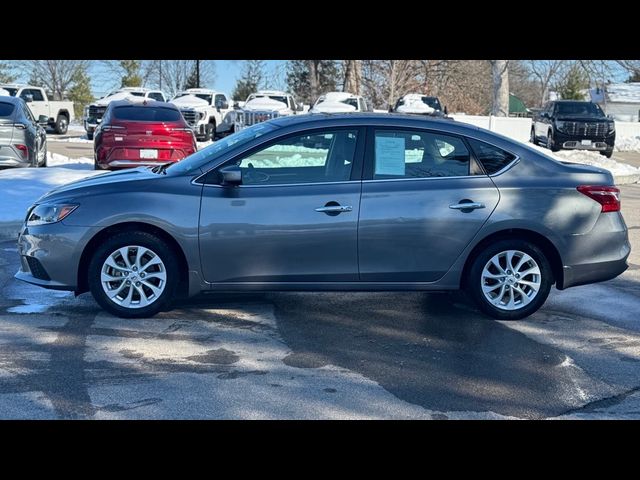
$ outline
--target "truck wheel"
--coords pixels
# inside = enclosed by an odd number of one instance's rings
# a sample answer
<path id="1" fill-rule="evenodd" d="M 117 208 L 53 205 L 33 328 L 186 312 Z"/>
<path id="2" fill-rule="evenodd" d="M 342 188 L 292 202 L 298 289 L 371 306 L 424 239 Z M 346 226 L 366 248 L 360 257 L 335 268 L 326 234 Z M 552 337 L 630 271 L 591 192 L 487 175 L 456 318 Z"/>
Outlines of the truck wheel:
<path id="1" fill-rule="evenodd" d="M 536 138 L 535 133 L 535 129 L 533 128 L 531 129 L 530 138 L 530 142 L 535 145 L 537 145 L 538 144 Z"/>
<path id="2" fill-rule="evenodd" d="M 560 150 L 560 148 L 556 146 L 556 145 L 553 138 L 553 132 L 550 130 L 547 135 L 547 145 L 546 143 L 547 148 L 553 152 L 556 152 Z"/>
<path id="3" fill-rule="evenodd" d="M 86 135 L 88 140 L 93 140 L 94 138 L 94 132 L 87 132 Z"/>
<path id="4" fill-rule="evenodd" d="M 602 151 L 600 151 L 600 154 L 605 156 L 607 158 L 611 158 L 613 153 L 613 148 Z"/>
<path id="5" fill-rule="evenodd" d="M 55 132 L 58 134 L 66 134 L 68 129 L 68 119 L 65 115 L 61 114 L 59 116 L 58 114 L 55 124 Z"/>
<path id="6" fill-rule="evenodd" d="M 215 140 L 216 136 L 216 124 L 214 120 L 213 122 L 212 122 L 208 124 L 209 130 L 209 139 L 211 140 Z"/>

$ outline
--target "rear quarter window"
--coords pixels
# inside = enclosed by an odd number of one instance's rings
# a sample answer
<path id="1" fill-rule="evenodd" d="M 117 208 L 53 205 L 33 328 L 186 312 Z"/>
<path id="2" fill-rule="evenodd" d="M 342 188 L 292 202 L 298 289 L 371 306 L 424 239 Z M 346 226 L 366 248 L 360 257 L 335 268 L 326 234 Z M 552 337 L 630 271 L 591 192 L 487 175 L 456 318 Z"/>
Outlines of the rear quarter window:
<path id="1" fill-rule="evenodd" d="M 497 147 L 475 139 L 467 138 L 477 159 L 482 165 L 487 174 L 490 175 L 497 173 L 515 160 L 516 156 Z"/>
<path id="2" fill-rule="evenodd" d="M 14 105 L 10 103 L 6 103 L 0 102 L 0 118 L 3 117 L 11 117 L 15 109 Z"/>
<path id="3" fill-rule="evenodd" d="M 138 121 L 161 122 L 173 122 L 181 120 L 181 114 L 178 110 L 164 107 L 132 106 L 123 106 L 114 108 L 112 113 L 114 118 L 121 120 Z"/>

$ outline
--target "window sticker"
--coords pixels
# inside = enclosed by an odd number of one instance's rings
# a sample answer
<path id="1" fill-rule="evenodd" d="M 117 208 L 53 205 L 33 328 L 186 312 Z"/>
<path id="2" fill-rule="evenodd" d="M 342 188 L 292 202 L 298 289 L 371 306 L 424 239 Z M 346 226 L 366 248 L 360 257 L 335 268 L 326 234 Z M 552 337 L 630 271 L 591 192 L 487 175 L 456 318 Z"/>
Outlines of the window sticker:
<path id="1" fill-rule="evenodd" d="M 383 137 L 375 137 L 375 175 L 390 175 L 405 176 L 405 138 Z"/>

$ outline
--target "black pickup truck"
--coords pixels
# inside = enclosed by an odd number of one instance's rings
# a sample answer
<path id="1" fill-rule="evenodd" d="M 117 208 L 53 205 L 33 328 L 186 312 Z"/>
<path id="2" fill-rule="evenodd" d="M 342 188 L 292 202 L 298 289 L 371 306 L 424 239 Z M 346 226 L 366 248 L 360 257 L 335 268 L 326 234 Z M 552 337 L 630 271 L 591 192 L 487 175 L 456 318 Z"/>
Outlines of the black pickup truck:
<path id="1" fill-rule="evenodd" d="M 535 144 L 540 143 L 553 151 L 557 151 L 561 149 L 580 149 L 598 151 L 609 159 L 613 153 L 615 138 L 615 123 L 611 118 L 607 117 L 598 105 L 587 101 L 560 100 L 548 102 L 545 107 L 533 118 L 530 141 Z"/>

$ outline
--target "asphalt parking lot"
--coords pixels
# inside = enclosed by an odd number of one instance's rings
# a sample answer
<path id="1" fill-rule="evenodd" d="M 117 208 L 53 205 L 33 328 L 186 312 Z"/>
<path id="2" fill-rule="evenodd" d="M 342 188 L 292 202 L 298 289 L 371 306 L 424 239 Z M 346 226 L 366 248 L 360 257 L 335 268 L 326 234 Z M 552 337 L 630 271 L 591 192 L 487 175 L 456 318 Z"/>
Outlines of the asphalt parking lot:
<path id="1" fill-rule="evenodd" d="M 226 295 L 202 295 L 148 320 L 122 320 L 104 313 L 87 293 L 75 299 L 72 293 L 47 291 L 13 280 L 18 263 L 15 242 L 0 242 L 0 419 L 147 419 L 178 418 L 263 419 L 387 418 L 408 419 L 593 418 L 640 419 L 640 253 L 640 184 L 622 187 L 622 205 L 632 244 L 629 270 L 613 281 L 561 291 L 553 291 L 546 305 L 532 317 L 518 322 L 496 322 L 481 315 L 459 294 L 391 293 L 294 293 Z"/>

